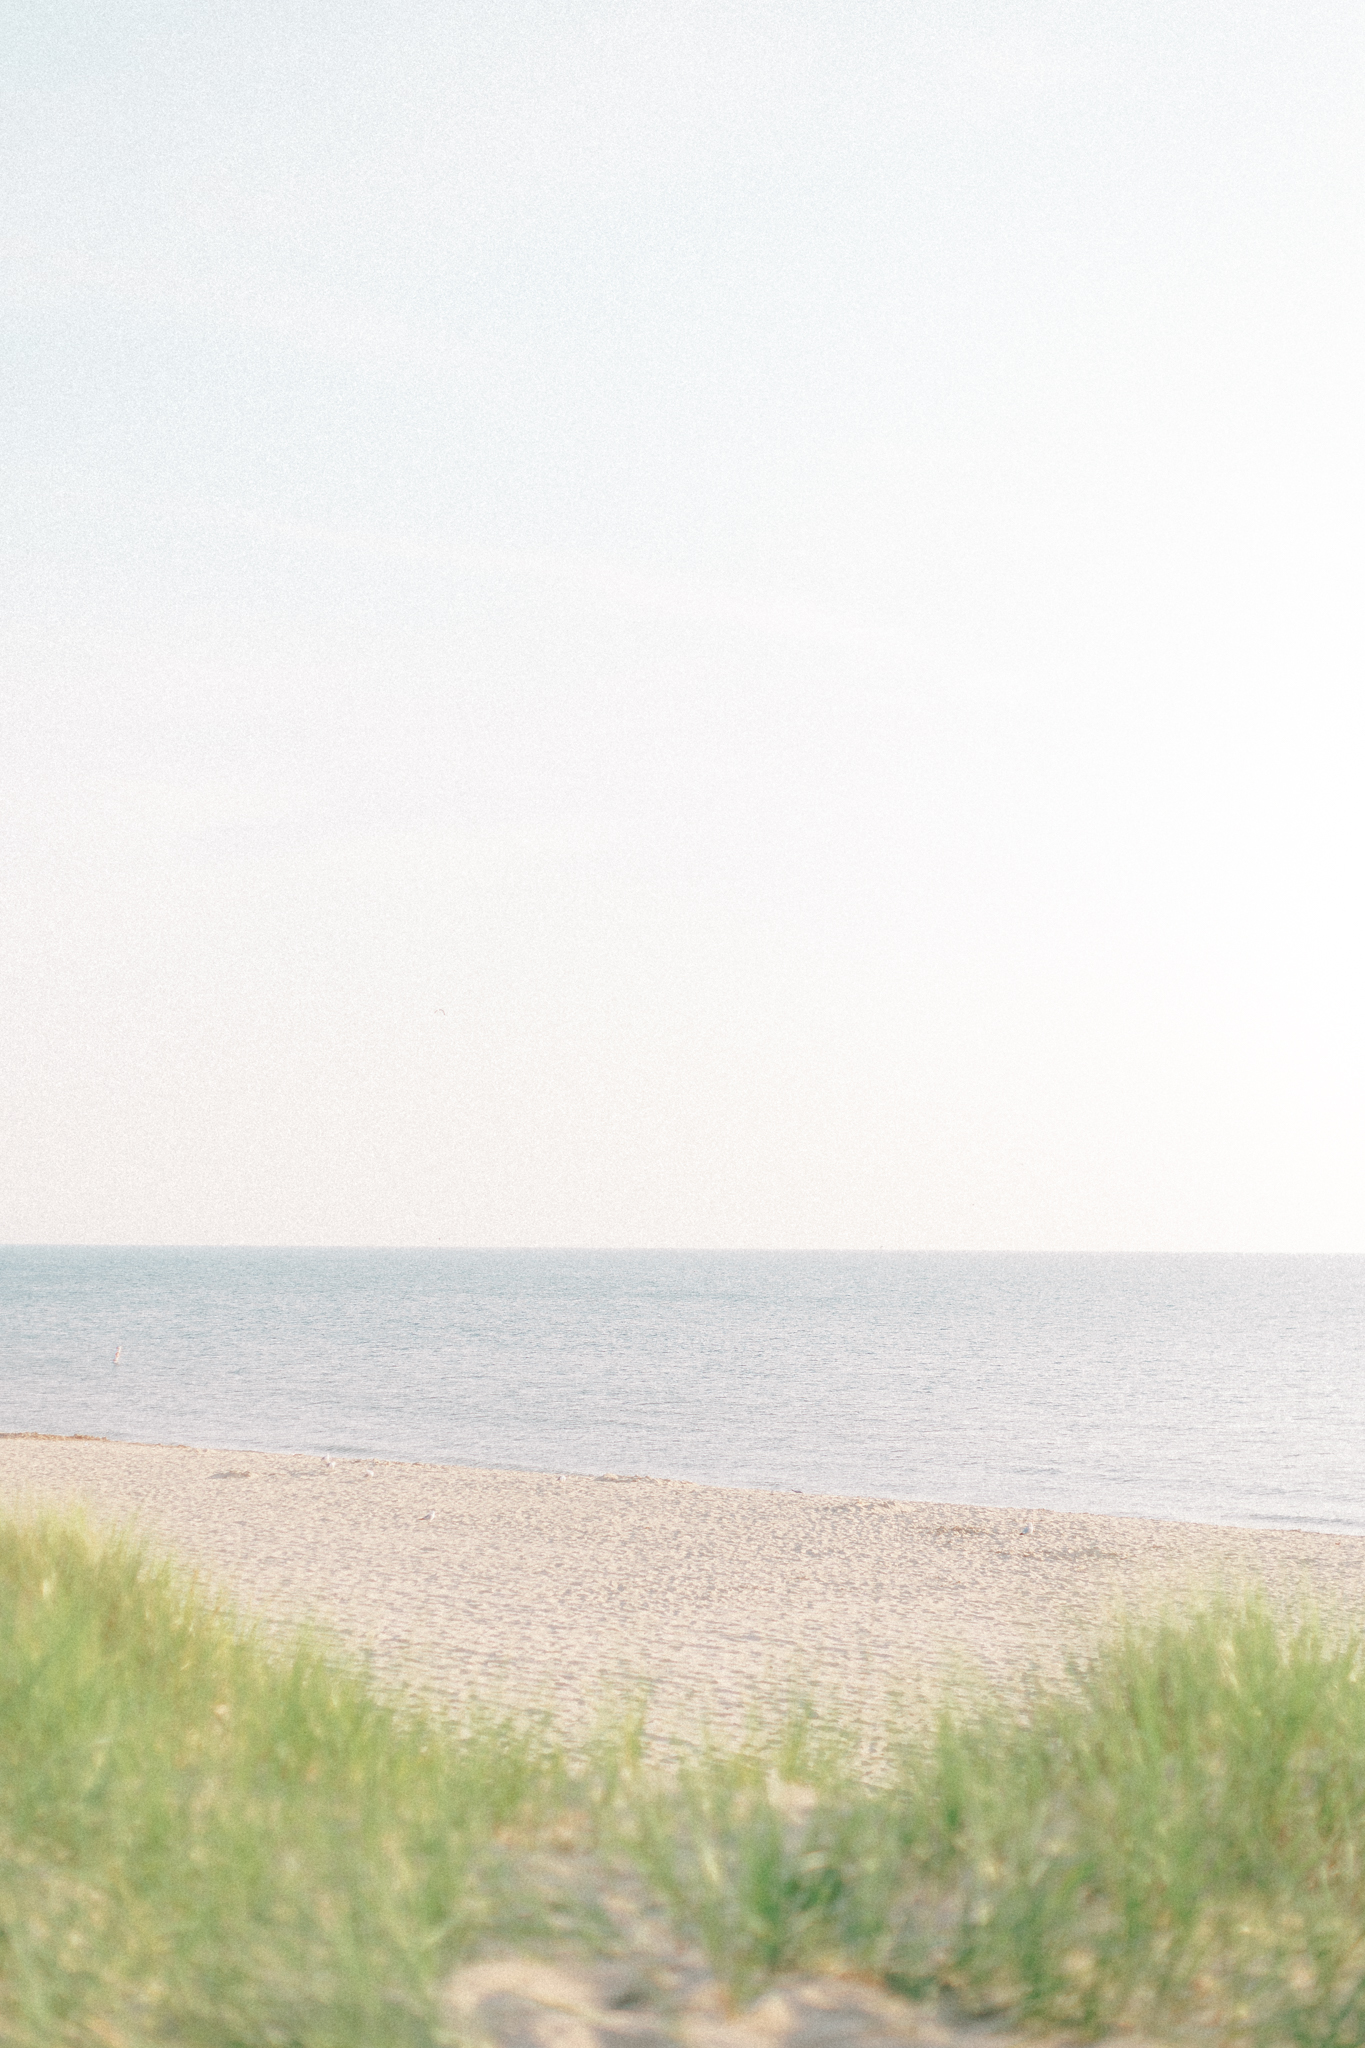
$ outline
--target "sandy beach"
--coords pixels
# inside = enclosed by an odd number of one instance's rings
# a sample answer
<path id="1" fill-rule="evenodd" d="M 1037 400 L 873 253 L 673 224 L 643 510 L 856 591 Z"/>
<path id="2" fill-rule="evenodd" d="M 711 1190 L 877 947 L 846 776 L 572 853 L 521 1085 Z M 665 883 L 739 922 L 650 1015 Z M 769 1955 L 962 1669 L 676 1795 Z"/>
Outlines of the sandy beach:
<path id="1" fill-rule="evenodd" d="M 1346 1615 L 1365 1608 L 1365 1538 L 725 1488 L 611 1475 L 588 1477 L 53 1438 L 0 1437 L 0 1497 L 9 1511 L 78 1502 L 98 1524 L 134 1522 L 149 1540 L 207 1575 L 250 1609 L 282 1623 L 305 1619 L 373 1658 L 383 1675 L 450 1698 L 472 1691 L 516 1704 L 550 1705 L 573 1722 L 591 1711 L 605 1689 L 647 1683 L 660 1729 L 740 1718 L 757 1689 L 798 1676 L 864 1710 L 892 1693 L 929 1699 L 961 1671 L 1009 1684 L 1034 1665 L 1052 1671 L 1094 1637 L 1117 1608 L 1144 1609 L 1218 1586 L 1259 1585 L 1288 1608 L 1308 1599 Z"/>

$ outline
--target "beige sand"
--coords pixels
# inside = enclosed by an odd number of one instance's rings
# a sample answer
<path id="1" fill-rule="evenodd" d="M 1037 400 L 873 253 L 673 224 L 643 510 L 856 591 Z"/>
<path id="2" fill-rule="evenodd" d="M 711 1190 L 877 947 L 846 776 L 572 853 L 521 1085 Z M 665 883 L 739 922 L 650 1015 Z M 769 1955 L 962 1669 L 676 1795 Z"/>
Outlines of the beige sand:
<path id="1" fill-rule="evenodd" d="M 305 1617 L 374 1654 L 380 1670 L 450 1695 L 473 1690 L 578 1715 L 612 1682 L 643 1680 L 653 1686 L 658 1726 L 684 1726 L 700 1709 L 723 1723 L 741 1713 L 757 1688 L 795 1673 L 864 1707 L 895 1689 L 923 1698 L 964 1665 L 1006 1682 L 1036 1663 L 1049 1670 L 1087 1642 L 1117 1606 L 1143 1608 L 1209 1586 L 1257 1583 L 1288 1606 L 1307 1598 L 1349 1615 L 1365 1609 L 1365 1538 L 1242 1530 L 1137 1519 L 825 1497 L 637 1479 L 598 1479 L 463 1468 L 56 1439 L 0 1438 L 0 1500 L 8 1507 L 81 1501 L 100 1523 L 135 1518 L 146 1535 L 210 1574 L 254 1609 L 283 1620 Z"/>

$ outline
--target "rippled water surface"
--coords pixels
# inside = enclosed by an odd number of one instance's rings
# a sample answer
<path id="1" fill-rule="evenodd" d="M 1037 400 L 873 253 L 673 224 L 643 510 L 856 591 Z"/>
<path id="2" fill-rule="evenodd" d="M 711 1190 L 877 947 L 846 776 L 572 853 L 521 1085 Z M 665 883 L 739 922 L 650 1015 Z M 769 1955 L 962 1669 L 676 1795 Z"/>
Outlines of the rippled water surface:
<path id="1" fill-rule="evenodd" d="M 0 1249 L 0 1428 L 251 1449 L 322 1451 L 535 1469 L 636 1473 L 812 1491 L 1365 1531 L 1365 1262 L 1363 1258 L 8 1248 Z"/>

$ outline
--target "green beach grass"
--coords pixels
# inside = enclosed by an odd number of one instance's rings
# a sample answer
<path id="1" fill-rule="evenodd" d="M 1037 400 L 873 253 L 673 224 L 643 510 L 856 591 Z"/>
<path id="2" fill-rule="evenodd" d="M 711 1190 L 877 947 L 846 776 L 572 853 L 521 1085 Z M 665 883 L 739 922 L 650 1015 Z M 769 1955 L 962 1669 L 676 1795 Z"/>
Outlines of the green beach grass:
<path id="1" fill-rule="evenodd" d="M 802 1706 L 758 1720 L 748 1738 L 658 1762 L 630 1712 L 573 1750 L 543 1721 L 472 1708 L 453 1716 L 395 1700 L 303 1637 L 284 1643 L 251 1627 L 132 1541 L 51 1519 L 0 1523 L 0 2039 L 25 2047 L 276 2044 L 294 2048 L 383 2048 L 440 2042 L 439 1983 L 481 1948 L 608 1948 L 617 1936 L 590 1896 L 593 1877 L 626 1867 L 742 2001 L 787 1969 L 857 1972 L 956 2010 L 1084 2039 L 1120 2029 L 1179 2039 L 1352 2047 L 1365 2039 L 1365 1665 L 1359 1639 L 1309 1623 L 1289 1629 L 1254 1598 L 1119 1632 L 1063 1685 L 945 1710 L 935 1728 L 849 1729 Z"/>

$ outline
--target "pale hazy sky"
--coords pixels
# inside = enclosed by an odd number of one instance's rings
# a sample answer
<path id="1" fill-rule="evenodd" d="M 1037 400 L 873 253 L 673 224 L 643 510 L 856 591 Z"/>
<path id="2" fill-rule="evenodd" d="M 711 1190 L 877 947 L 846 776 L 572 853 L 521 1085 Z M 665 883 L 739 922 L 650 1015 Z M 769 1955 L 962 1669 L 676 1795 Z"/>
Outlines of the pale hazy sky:
<path id="1" fill-rule="evenodd" d="M 0 1237 L 10 1240 L 1365 1250 L 1362 706 L 1363 64 L 1360 0 L 651 5 L 484 0 L 80 6 L 52 0 L 7 14 L 3 119 L 4 410 Z"/>

